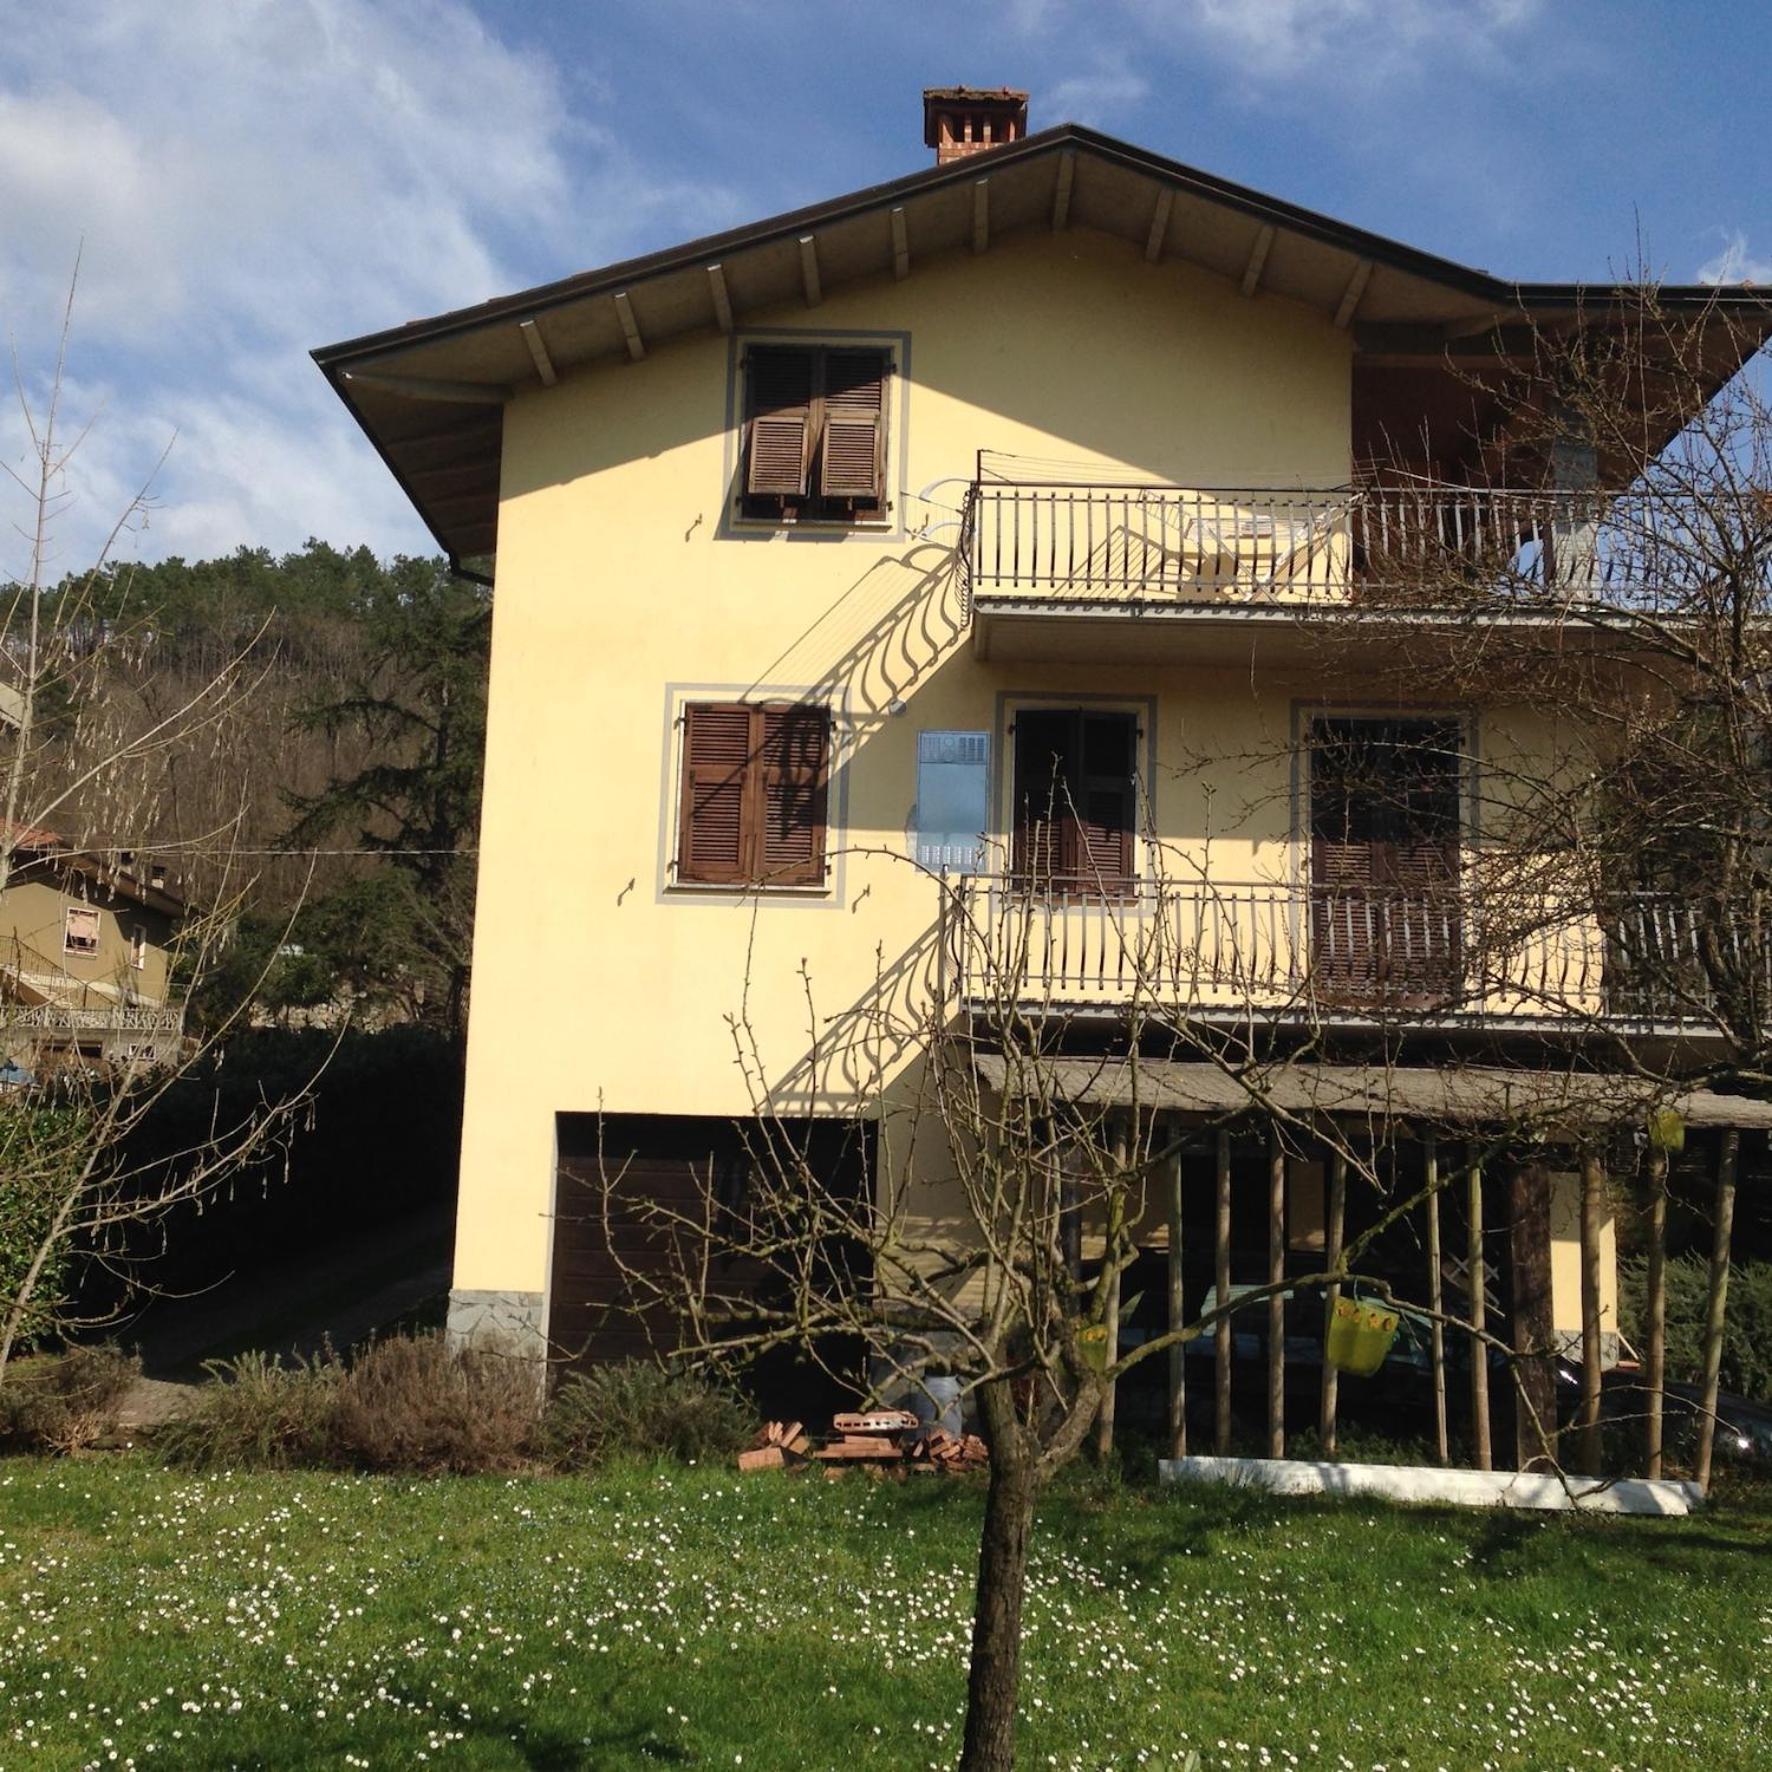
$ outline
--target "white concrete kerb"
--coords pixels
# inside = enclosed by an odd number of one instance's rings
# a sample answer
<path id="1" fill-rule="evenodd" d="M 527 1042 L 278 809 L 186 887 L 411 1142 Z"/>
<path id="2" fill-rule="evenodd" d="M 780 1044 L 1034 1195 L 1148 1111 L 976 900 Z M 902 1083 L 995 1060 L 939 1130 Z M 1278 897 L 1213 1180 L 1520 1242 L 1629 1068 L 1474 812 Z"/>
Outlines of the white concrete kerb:
<path id="1" fill-rule="evenodd" d="M 1696 1483 L 1669 1480 L 1621 1479 L 1612 1482 L 1509 1470 L 1487 1471 L 1385 1465 L 1200 1456 L 1159 1461 L 1159 1477 L 1163 1482 L 1214 1482 L 1279 1495 L 1355 1495 L 1400 1502 L 1478 1506 L 1501 1506 L 1548 1511 L 1587 1511 L 1639 1515 L 1684 1516 L 1702 1509 L 1706 1496 Z"/>

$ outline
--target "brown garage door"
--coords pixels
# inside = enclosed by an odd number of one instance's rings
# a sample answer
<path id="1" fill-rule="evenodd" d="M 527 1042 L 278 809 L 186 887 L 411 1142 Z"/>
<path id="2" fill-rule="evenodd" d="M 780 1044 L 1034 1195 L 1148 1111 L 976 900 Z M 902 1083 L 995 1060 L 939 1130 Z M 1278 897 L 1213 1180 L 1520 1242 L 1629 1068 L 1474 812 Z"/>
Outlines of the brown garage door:
<path id="1" fill-rule="evenodd" d="M 762 1149 L 763 1129 L 713 1117 L 559 1115 L 557 1180 L 548 1334 L 554 1359 L 572 1367 L 668 1352 L 678 1344 L 679 1323 L 668 1307 L 641 1308 L 626 1274 L 638 1269 L 670 1291 L 673 1275 L 695 1256 L 692 1237 L 647 1215 L 645 1201 L 668 1208 L 693 1225 L 703 1222 L 710 1190 L 725 1212 L 741 1212 L 752 1182 L 753 1154 Z M 847 1197 L 860 1197 L 871 1169 L 871 1128 L 850 1122 L 784 1122 L 770 1135 L 791 1138 L 819 1177 Z M 723 1292 L 762 1296 L 770 1283 L 763 1268 L 728 1259 L 715 1282 Z"/>

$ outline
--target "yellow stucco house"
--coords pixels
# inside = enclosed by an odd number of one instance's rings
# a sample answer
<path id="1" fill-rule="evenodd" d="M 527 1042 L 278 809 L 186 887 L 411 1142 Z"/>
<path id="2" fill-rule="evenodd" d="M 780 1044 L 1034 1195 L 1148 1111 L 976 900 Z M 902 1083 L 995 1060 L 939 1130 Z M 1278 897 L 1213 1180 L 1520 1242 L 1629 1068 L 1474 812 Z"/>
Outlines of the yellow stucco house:
<path id="1" fill-rule="evenodd" d="M 0 1039 L 5 1057 L 33 1070 L 136 1059 L 157 1062 L 174 1054 L 182 1034 L 183 1012 L 172 987 L 172 945 L 186 908 L 164 867 L 129 853 L 111 857 L 72 848 L 51 831 L 20 826 L 10 833 L 10 860 L 0 899 Z"/>
<path id="2" fill-rule="evenodd" d="M 1072 125 L 1026 135 L 1024 95 L 946 89 L 925 100 L 932 167 L 805 210 L 316 352 L 317 361 L 458 568 L 497 577 L 452 1328 L 497 1332 L 570 1359 L 632 1347 L 611 1306 L 610 1266 L 563 1203 L 598 1136 L 662 1189 L 733 1148 L 731 1122 L 754 1111 L 729 1020 L 742 1006 L 768 1078 L 809 1117 L 851 1108 L 862 1083 L 808 1037 L 889 989 L 976 1011 L 996 932 L 1036 939 L 1024 987 L 1095 1051 L 1125 1005 L 1139 930 L 1161 929 L 1190 956 L 1185 1011 L 1281 1039 L 1305 1020 L 1330 1054 L 1368 1056 L 1377 998 L 1398 1036 L 1385 1058 L 1428 1091 L 1440 1053 L 1518 1068 L 1607 1004 L 1602 960 L 1573 947 L 1467 992 L 1456 894 L 1474 771 L 1540 740 L 1548 708 L 1419 704 L 1354 645 L 1319 646 L 1381 561 L 1447 536 L 1450 507 L 1420 489 L 1478 478 L 1474 439 L 1504 419 L 1503 394 L 1460 373 L 1509 349 L 1509 328 L 1576 318 L 1583 290 L 1501 281 Z M 1581 1328 L 1567 1178 L 1553 1175 L 1531 1202 L 1491 1181 L 1497 1270 L 1511 1234 L 1551 1244 L 1551 1313 L 1560 1334 Z M 1267 1269 L 1266 1148 L 1258 1135 L 1233 1147 L 1235 1261 Z M 1416 770 L 1402 826 L 1381 830 L 1362 813 L 1351 757 Z M 1321 1247 L 1321 1170 L 1288 1177 L 1289 1248 Z M 1202 1272 L 1185 1277 L 1192 1299 L 1212 1281 L 1212 1152 L 1202 1150 Z M 1210 1081 L 1177 1073 L 1174 1112 L 1211 1118 Z M 1573 537 L 1519 513 L 1546 561 Z M 944 935 L 958 918 L 982 938 L 958 957 Z M 1662 292 L 1696 311 L 1714 290 Z"/>

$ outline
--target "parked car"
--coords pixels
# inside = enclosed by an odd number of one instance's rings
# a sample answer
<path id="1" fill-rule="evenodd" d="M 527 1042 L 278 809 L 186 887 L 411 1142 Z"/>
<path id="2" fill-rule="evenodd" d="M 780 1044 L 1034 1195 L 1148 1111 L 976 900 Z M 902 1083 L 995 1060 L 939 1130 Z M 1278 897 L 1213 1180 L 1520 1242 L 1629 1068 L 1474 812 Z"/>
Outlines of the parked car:
<path id="1" fill-rule="evenodd" d="M 1714 1452 L 1718 1458 L 1772 1467 L 1772 1406 L 1729 1392 L 1718 1392 Z M 1650 1396 L 1640 1367 L 1634 1363 L 1621 1363 L 1602 1376 L 1601 1416 L 1608 1429 L 1640 1435 Z M 1703 1414 L 1701 1387 L 1670 1379 L 1663 1387 L 1664 1449 L 1677 1462 L 1689 1462 L 1696 1445 L 1698 1426 Z M 1572 1361 L 1559 1362 L 1559 1416 L 1566 1427 L 1579 1409 L 1580 1367 Z"/>

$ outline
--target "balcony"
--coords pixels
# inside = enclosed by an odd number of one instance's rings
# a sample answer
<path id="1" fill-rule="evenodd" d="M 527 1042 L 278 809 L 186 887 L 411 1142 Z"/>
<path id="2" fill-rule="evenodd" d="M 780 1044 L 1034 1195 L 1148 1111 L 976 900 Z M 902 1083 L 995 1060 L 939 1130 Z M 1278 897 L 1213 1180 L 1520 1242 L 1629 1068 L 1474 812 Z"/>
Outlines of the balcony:
<path id="1" fill-rule="evenodd" d="M 48 1033 L 182 1034 L 184 1010 L 182 1006 L 119 1004 L 108 1007 L 73 1007 L 50 1003 L 8 1005 L 0 1016 L 0 1027 Z"/>
<path id="2" fill-rule="evenodd" d="M 1134 1004 L 1203 1015 L 1256 1012 L 1316 1019 L 1544 1023 L 1600 1022 L 1673 1029 L 1713 1025 L 1723 993 L 1753 991 L 1760 1003 L 1772 1001 L 1772 933 L 1733 917 L 1722 928 L 1683 898 L 1661 893 L 1625 893 L 1601 915 L 1553 902 L 1459 888 L 1407 891 L 1250 881 L 1130 883 L 1110 889 L 1054 883 L 1035 889 L 1008 875 L 971 875 L 955 881 L 947 905 L 948 962 L 964 1003 L 976 1010 L 1123 1011 Z"/>
<path id="3" fill-rule="evenodd" d="M 1394 615 L 1405 600 L 1378 591 L 1406 592 L 1419 617 L 1479 590 L 1494 597 L 1496 615 L 1538 621 L 1576 607 L 1590 613 L 1670 608 L 1725 571 L 1750 570 L 1756 583 L 1772 584 L 1767 514 L 1745 493 L 1740 511 L 1638 491 L 1515 490 L 1414 483 L 1313 490 L 1240 489 L 987 478 L 983 459 L 969 492 L 962 538 L 970 607 L 980 651 L 1012 656 L 1054 656 L 1052 637 L 1062 630 L 1066 648 L 1091 631 L 1114 656 L 1107 622 L 1125 633 L 1132 617 L 1146 618 L 1129 656 L 1147 656 L 1162 629 L 1186 629 L 1193 658 L 1200 638 L 1230 627 L 1278 632 L 1379 607 Z"/>

